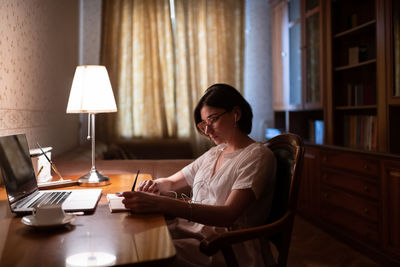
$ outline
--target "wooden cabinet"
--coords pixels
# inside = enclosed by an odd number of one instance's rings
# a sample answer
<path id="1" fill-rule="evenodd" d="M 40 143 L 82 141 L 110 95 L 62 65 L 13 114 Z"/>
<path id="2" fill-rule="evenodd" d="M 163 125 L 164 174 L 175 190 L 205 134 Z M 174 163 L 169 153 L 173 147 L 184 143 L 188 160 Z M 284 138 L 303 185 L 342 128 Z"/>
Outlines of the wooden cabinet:
<path id="1" fill-rule="evenodd" d="M 362 240 L 365 239 L 379 244 L 380 238 L 379 194 L 380 190 L 379 171 L 379 159 L 353 152 L 345 152 L 338 150 L 324 150 L 319 153 L 321 153 L 321 174 L 320 178 L 321 186 L 320 196 L 321 208 L 321 217 L 327 222 L 340 227 L 346 232 L 352 233 Z"/>
<path id="2" fill-rule="evenodd" d="M 376 157 L 371 157 L 362 153 L 353 152 L 348 150 L 347 153 L 342 150 L 335 150 L 324 150 L 321 156 L 323 164 L 331 166 L 333 168 L 337 168 L 353 172 L 359 173 L 360 175 L 377 176 L 379 173 L 379 162 Z"/>
<path id="3" fill-rule="evenodd" d="M 367 242 L 371 241 L 376 244 L 378 243 L 380 237 L 378 223 L 378 209 L 377 204 L 351 194 L 345 193 L 340 190 L 336 190 L 326 187 L 322 187 L 321 194 L 321 216 L 325 223 L 329 223 L 330 228 L 334 228 L 336 232 Z"/>
<path id="4" fill-rule="evenodd" d="M 387 55 L 388 71 L 388 77 L 389 75 L 388 83 L 388 88 L 389 104 L 394 105 L 400 105 L 400 2 L 396 0 L 390 1 L 385 1 L 385 6 L 386 32 L 387 30 L 386 40 L 388 51 Z"/>
<path id="5" fill-rule="evenodd" d="M 383 208 L 384 206 L 383 215 L 383 227 L 384 233 L 383 237 L 384 242 L 383 243 L 386 249 L 400 259 L 400 162 L 392 160 L 385 160 L 383 163 L 383 170 L 382 175 L 383 183 L 382 194 Z"/>
<path id="6" fill-rule="evenodd" d="M 325 164 L 322 174 L 322 181 L 324 185 L 337 188 L 342 189 L 353 194 L 359 195 L 359 196 L 375 200 L 377 200 L 379 196 L 380 190 L 379 191 L 378 177 L 369 177 L 362 174 L 351 174 L 347 172 L 339 171 L 335 168 L 336 169 L 329 169 L 333 167 Z M 325 166 L 330 166 L 326 168 Z"/>
<path id="7" fill-rule="evenodd" d="M 398 138 L 400 135 L 400 61 L 400 1 L 394 0 L 392 1 L 385 1 L 386 37 L 386 47 L 385 45 L 387 67 L 386 66 L 388 105 L 388 124 L 389 132 L 387 146 L 389 152 L 392 153 L 400 154 L 400 139 Z"/>
<path id="8" fill-rule="evenodd" d="M 280 106 L 274 106 L 275 127 L 301 135 L 307 146 L 304 162 L 298 207 L 299 213 L 315 222 L 352 245 L 386 263 L 400 265 L 400 43 L 400 1 L 394 0 L 293 0 L 287 1 L 281 0 L 282 16 L 274 16 L 285 20 L 281 33 L 283 46 L 273 44 L 273 52 L 281 51 L 281 57 L 276 54 L 282 74 L 277 83 L 273 75 L 274 95 L 281 97 Z M 322 123 L 323 141 L 315 139 L 317 122 Z"/>
<path id="9" fill-rule="evenodd" d="M 273 69 L 273 94 L 275 127 L 285 132 L 287 131 L 301 135 L 306 142 L 317 143 L 323 143 L 324 122 L 323 103 L 323 88 L 325 68 L 324 58 L 325 48 L 323 35 L 324 19 L 323 21 L 324 0 L 292 0 L 288 1 L 279 1 L 272 6 L 272 25 L 273 41 L 272 45 Z"/>
<path id="10" fill-rule="evenodd" d="M 302 174 L 298 206 L 298 213 L 321 227 L 335 236 L 386 266 L 400 266 L 400 156 L 388 154 L 357 151 L 349 149 L 332 146 L 306 145 L 306 149 Z"/>
<path id="11" fill-rule="evenodd" d="M 302 177 L 301 183 L 300 185 L 299 200 L 297 208 L 299 213 L 306 217 L 312 218 L 318 213 L 319 205 L 319 194 L 318 196 L 319 188 L 319 165 L 320 158 L 318 149 L 310 146 L 307 146 L 305 150 L 303 162 Z"/>
<path id="12" fill-rule="evenodd" d="M 322 91 L 323 85 L 324 59 L 323 55 L 325 46 L 324 45 L 324 39 L 322 36 L 322 31 L 324 23 L 322 10 L 325 1 L 313 0 L 307 0 L 302 2 L 303 6 L 302 36 L 303 41 L 302 44 L 303 51 L 302 56 L 302 67 L 305 71 L 303 76 L 302 93 L 302 99 L 303 105 L 305 110 L 316 109 L 322 109 L 323 89 Z"/>

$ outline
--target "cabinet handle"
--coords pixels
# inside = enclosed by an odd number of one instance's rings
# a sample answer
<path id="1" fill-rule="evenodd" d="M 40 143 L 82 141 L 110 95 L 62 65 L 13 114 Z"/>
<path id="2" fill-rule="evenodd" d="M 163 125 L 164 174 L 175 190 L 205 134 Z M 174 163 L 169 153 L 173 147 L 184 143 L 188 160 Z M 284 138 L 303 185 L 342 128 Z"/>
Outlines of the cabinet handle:
<path id="1" fill-rule="evenodd" d="M 364 213 L 369 214 L 369 209 L 368 208 L 364 208 Z"/>

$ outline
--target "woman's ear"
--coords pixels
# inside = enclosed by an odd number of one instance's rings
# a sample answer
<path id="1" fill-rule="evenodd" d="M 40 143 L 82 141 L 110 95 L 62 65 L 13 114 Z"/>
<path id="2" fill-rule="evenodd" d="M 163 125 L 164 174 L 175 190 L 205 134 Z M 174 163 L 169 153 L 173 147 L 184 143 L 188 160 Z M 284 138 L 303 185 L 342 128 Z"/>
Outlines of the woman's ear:
<path id="1" fill-rule="evenodd" d="M 241 114 L 241 109 L 238 107 L 236 107 L 233 109 L 235 122 L 236 123 L 240 120 L 242 113 Z"/>

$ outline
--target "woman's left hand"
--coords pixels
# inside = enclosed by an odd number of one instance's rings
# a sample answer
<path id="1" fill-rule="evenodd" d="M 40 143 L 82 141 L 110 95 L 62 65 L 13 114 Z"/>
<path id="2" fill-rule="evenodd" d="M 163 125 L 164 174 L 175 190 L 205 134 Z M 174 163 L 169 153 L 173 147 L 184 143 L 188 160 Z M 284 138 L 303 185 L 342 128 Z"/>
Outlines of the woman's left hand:
<path id="1" fill-rule="evenodd" d="M 161 213 L 162 211 L 160 205 L 162 201 L 161 202 L 161 197 L 157 195 L 149 193 L 137 191 L 126 191 L 128 192 L 123 192 L 123 196 L 124 198 L 122 201 L 126 208 L 130 209 L 134 212 L 139 213 Z"/>

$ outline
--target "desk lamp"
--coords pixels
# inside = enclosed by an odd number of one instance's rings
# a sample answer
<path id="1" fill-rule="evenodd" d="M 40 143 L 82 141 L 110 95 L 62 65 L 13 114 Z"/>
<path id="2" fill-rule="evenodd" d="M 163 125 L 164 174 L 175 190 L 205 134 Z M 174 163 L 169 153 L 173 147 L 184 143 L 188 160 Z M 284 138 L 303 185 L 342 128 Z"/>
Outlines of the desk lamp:
<path id="1" fill-rule="evenodd" d="M 69 113 L 88 113 L 88 140 L 91 140 L 92 166 L 89 173 L 79 178 L 78 181 L 80 185 L 89 186 L 100 186 L 110 184 L 109 178 L 104 176 L 96 170 L 95 163 L 95 113 L 103 113 L 116 112 L 117 109 L 108 73 L 105 66 L 91 65 L 83 65 L 76 68 L 75 74 L 73 80 L 66 112 Z"/>

